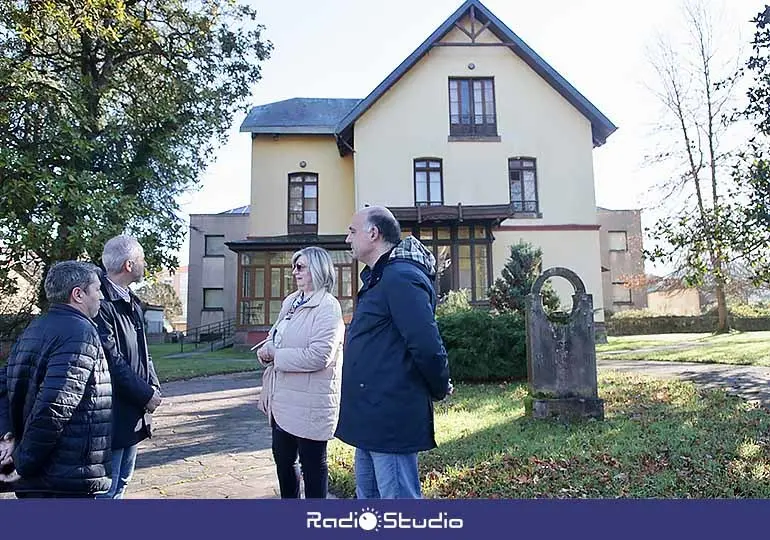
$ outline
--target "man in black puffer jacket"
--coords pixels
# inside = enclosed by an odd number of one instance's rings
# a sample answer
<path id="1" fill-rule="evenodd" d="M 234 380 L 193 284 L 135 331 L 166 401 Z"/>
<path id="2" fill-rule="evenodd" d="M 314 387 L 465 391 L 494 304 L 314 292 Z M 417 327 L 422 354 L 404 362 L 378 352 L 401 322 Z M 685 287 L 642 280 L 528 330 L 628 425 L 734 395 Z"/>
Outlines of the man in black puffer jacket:
<path id="1" fill-rule="evenodd" d="M 66 261 L 54 265 L 49 271 L 44 284 L 46 295 L 51 306 L 47 313 L 33 321 L 15 344 L 5 368 L 0 369 L 0 434 L 5 434 L 0 441 L 0 461 L 4 474 L 0 474 L 0 481 L 11 482 L 17 497 L 92 497 L 109 489 L 111 481 L 111 421 L 112 393 L 109 369 L 93 319 L 99 311 L 101 296 L 97 267 L 77 261 Z"/>

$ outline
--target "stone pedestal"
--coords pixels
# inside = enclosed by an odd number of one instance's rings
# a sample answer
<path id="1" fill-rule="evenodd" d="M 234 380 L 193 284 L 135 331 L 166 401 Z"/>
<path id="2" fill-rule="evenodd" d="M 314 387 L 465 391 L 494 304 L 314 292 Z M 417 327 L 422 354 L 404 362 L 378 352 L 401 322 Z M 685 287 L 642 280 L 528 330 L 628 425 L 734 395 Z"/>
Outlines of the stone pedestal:
<path id="1" fill-rule="evenodd" d="M 528 374 L 530 398 L 527 404 L 527 413 L 536 418 L 556 417 L 565 419 L 586 418 L 604 419 L 603 400 L 598 398 L 594 324 L 592 296 L 586 293 L 582 280 L 572 270 L 556 267 L 547 270 L 538 277 L 527 300 L 526 318 Z M 553 321 L 549 319 L 543 308 L 541 290 L 547 279 L 556 276 L 563 277 L 571 283 L 575 291 L 572 310 L 567 316 Z"/>

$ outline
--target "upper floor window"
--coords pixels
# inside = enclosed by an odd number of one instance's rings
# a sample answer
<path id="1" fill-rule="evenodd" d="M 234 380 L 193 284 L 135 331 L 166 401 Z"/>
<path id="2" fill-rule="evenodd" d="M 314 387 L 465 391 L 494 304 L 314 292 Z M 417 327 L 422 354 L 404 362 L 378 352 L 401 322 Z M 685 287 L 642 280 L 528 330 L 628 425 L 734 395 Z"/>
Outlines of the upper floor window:
<path id="1" fill-rule="evenodd" d="M 450 136 L 497 136 L 494 90 L 494 82 L 492 78 L 449 78 L 450 131 Z"/>
<path id="2" fill-rule="evenodd" d="M 513 212 L 530 213 L 538 213 L 539 209 L 536 172 L 536 163 L 534 158 L 510 158 L 509 163 L 510 198 Z"/>
<path id="3" fill-rule="evenodd" d="M 612 282 L 612 295 L 614 304 L 631 304 L 632 302 L 631 290 L 626 282 Z"/>
<path id="4" fill-rule="evenodd" d="M 223 257 L 225 254 L 225 235 L 205 235 L 204 239 L 205 243 L 205 247 L 204 256 L 211 257 Z"/>
<path id="5" fill-rule="evenodd" d="M 442 160 L 435 158 L 422 158 L 414 160 L 414 174 L 415 206 L 434 206 L 443 204 L 443 193 Z"/>
<path id="6" fill-rule="evenodd" d="M 316 234 L 318 229 L 318 175 L 311 173 L 295 173 L 289 175 L 288 216 L 288 234 Z"/>
<path id="7" fill-rule="evenodd" d="M 608 231 L 608 242 L 610 251 L 628 251 L 627 231 Z"/>

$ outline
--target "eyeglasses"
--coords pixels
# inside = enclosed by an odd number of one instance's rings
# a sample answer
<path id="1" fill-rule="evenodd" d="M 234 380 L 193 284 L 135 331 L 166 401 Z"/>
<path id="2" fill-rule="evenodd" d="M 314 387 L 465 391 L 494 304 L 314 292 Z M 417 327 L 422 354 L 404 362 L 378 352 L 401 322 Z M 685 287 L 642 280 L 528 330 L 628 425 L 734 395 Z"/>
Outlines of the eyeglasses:
<path id="1" fill-rule="evenodd" d="M 301 272 L 305 270 L 307 267 L 308 266 L 300 263 L 295 263 L 292 268 L 298 272 Z"/>

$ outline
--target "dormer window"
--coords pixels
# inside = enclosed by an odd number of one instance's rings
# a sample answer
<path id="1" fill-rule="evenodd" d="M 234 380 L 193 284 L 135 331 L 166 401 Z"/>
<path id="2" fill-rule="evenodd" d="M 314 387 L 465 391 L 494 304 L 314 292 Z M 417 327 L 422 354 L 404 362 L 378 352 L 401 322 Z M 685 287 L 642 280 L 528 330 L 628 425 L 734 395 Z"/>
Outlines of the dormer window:
<path id="1" fill-rule="evenodd" d="M 449 78 L 449 98 L 450 136 L 462 136 L 497 137 L 494 89 L 494 80 L 490 78 Z"/>
<path id="2" fill-rule="evenodd" d="M 415 206 L 438 206 L 443 205 L 443 189 L 442 166 L 442 160 L 437 158 L 419 158 L 414 160 L 414 180 Z"/>

